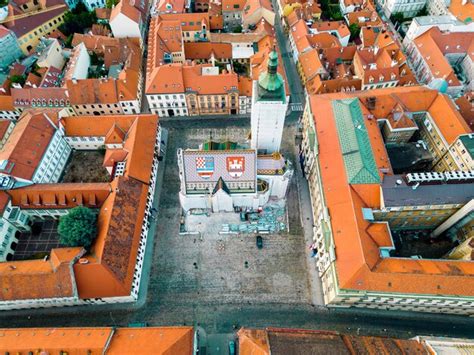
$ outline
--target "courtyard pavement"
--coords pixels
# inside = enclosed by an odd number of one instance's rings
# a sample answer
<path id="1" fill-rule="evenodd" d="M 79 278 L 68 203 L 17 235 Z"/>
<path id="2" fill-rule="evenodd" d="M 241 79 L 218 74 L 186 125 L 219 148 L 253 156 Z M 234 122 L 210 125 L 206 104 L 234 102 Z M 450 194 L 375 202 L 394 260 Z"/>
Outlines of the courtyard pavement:
<path id="1" fill-rule="evenodd" d="M 18 239 L 19 241 L 12 259 L 15 261 L 28 259 L 35 255 L 38 255 L 44 253 L 49 253 L 52 249 L 60 246 L 59 239 L 59 235 L 57 231 L 58 221 L 51 219 L 42 220 L 35 221 L 35 225 L 41 228 L 41 232 L 37 234 L 33 234 L 31 231 L 22 233 L 21 234 Z"/>

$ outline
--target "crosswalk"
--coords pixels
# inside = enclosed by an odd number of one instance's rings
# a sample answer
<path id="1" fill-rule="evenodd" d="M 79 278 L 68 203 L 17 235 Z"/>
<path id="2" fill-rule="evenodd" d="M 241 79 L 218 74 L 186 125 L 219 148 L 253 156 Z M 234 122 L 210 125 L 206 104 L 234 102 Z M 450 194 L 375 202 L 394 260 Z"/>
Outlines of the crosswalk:
<path id="1" fill-rule="evenodd" d="M 303 111 L 303 104 L 301 103 L 294 103 L 290 104 L 290 107 L 291 111 L 298 112 Z"/>

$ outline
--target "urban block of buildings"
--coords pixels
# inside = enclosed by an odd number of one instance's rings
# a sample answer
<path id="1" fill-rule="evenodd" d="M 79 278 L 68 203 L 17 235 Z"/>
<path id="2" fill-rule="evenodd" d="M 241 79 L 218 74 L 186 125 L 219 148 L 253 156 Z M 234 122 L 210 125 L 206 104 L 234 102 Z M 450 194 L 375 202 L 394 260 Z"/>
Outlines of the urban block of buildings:
<path id="1" fill-rule="evenodd" d="M 252 92 L 252 80 L 256 78 L 265 67 L 265 61 L 274 45 L 273 31 L 268 29 L 265 20 L 261 21 L 262 27 L 257 27 L 254 32 L 242 34 L 209 33 L 209 19 L 206 13 L 188 13 L 178 19 L 174 14 L 163 14 L 151 20 L 148 49 L 149 54 L 147 61 L 145 93 L 150 111 L 164 117 L 181 116 L 245 114 L 250 113 Z M 279 72 L 284 73 L 280 67 Z"/>
<path id="2" fill-rule="evenodd" d="M 389 87 L 415 85 L 417 81 L 408 64 L 407 59 L 399 46 L 392 33 L 383 26 L 377 25 L 372 25 L 362 22 L 359 45 L 349 43 L 350 34 L 347 25 L 342 22 L 315 22 L 310 25 L 304 20 L 289 16 L 286 20 L 288 25 L 288 37 L 294 61 L 307 93 L 315 94 L 361 90 L 366 90 Z M 350 26 L 352 20 L 350 16 L 357 12 L 349 12 L 346 17 L 347 22 Z"/>
<path id="3" fill-rule="evenodd" d="M 400 353 L 441 355 L 445 353 L 460 354 L 474 350 L 474 343 L 468 339 L 459 339 L 428 337 L 418 336 L 412 339 L 399 339 L 383 337 L 376 337 L 342 334 L 333 331 L 294 329 L 268 328 L 262 329 L 242 328 L 237 332 L 240 354 L 244 355 L 257 354 L 265 355 L 276 354 L 314 354 L 324 352 L 335 354 L 355 354 L 366 353 L 389 354 Z"/>
<path id="4" fill-rule="evenodd" d="M 65 2 L 61 0 L 55 0 L 49 1 L 45 0 L 39 1 L 33 0 L 31 1 L 10 1 L 8 7 L 8 14 L 5 19 L 3 25 L 14 33 L 21 51 L 26 55 L 35 49 L 42 37 L 52 34 L 64 21 L 64 16 L 68 8 Z"/>
<path id="5" fill-rule="evenodd" d="M 394 244 L 394 235 L 405 235 L 416 230 L 436 238 L 442 235 L 453 241 L 452 248 L 472 238 L 474 219 L 473 204 L 474 192 L 472 164 L 473 154 L 472 144 L 474 136 L 450 98 L 436 90 L 418 86 L 310 96 L 303 115 L 303 140 L 301 152 L 305 174 L 309 183 L 314 221 L 314 250 L 317 254 L 317 269 L 322 280 L 325 304 L 336 307 L 362 307 L 392 310 L 402 310 L 473 315 L 474 263 L 462 252 L 458 253 L 460 259 L 450 260 L 448 255 L 427 259 L 413 253 L 403 256 L 398 255 L 399 244 Z M 388 155 L 389 146 L 413 144 L 415 151 L 425 151 L 430 157 L 420 170 L 415 161 L 401 172 L 394 174 L 396 157 Z M 394 147 L 396 152 L 402 153 L 401 148 Z"/>
<path id="6" fill-rule="evenodd" d="M 115 328 L 109 327 L 33 328 L 4 328 L 0 330 L 3 341 L 0 345 L 0 351 L 11 353 L 26 353 L 35 351 L 53 354 L 61 352 L 73 353 L 108 354 L 115 355 L 144 353 L 161 355 L 167 354 L 194 355 L 206 344 L 198 328 L 188 327 L 164 327 Z M 460 354 L 474 350 L 474 344 L 470 339 L 464 339 L 417 336 L 411 339 L 400 339 L 389 337 L 378 337 L 343 334 L 334 331 L 297 329 L 267 328 L 262 329 L 242 328 L 236 332 L 233 341 L 233 349 L 238 348 L 238 353 L 244 355 L 317 354 L 323 352 L 342 354 L 376 353 L 382 355 L 391 355 L 395 353 L 425 354 L 440 355 L 445 353 Z M 18 338 L 22 340 L 21 345 Z"/>
<path id="7" fill-rule="evenodd" d="M 414 20 L 403 42 L 406 49 L 407 56 L 420 84 L 426 84 L 433 88 L 440 89 L 455 98 L 474 90 L 474 23 L 467 25 L 452 20 L 439 23 L 430 23 L 429 18 L 422 17 Z"/>
<path id="8" fill-rule="evenodd" d="M 0 194 L 1 202 L 1 244 L 0 282 L 4 285 L 0 293 L 0 309 L 10 309 L 121 302 L 134 302 L 138 296 L 144 255 L 150 224 L 150 215 L 153 202 L 161 139 L 161 132 L 156 115 L 115 115 L 59 117 L 57 110 L 30 111 L 22 115 L 13 128 L 8 127 L 4 132 L 7 137 L 0 152 L 2 190 Z M 84 206 L 94 210 L 98 214 L 97 235 L 91 248 L 87 251 L 81 247 L 55 247 L 45 258 L 37 260 L 16 260 L 13 245 L 21 234 L 30 232 L 34 222 L 54 222 L 76 206 Z M 88 151 L 103 150 L 102 168 L 107 177 L 106 181 L 85 183 L 63 181 L 62 177 L 69 164 L 74 163 L 75 150 Z"/>
<path id="9" fill-rule="evenodd" d="M 72 43 L 73 49 L 63 48 L 59 40 L 54 38 L 45 38 L 41 39 L 33 54 L 20 63 L 15 64 L 4 84 L 0 97 L 0 118 L 7 119 L 17 119 L 22 112 L 27 109 L 61 109 L 61 116 L 80 115 L 134 114 L 141 112 L 141 96 L 143 78 L 141 69 L 142 51 L 139 38 L 115 38 L 103 36 L 75 34 Z M 10 78 L 15 75 L 19 75 L 25 78 L 24 84 L 10 82 Z"/>

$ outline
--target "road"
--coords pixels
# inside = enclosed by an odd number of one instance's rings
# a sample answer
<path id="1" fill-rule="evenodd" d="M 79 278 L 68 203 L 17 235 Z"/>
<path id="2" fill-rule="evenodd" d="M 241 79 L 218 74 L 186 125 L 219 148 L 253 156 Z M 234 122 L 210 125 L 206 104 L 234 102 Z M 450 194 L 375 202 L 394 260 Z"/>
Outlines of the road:
<path id="1" fill-rule="evenodd" d="M 291 99 L 290 101 L 293 103 L 301 103 L 304 107 L 305 99 L 304 94 L 304 90 L 298 73 L 296 69 L 296 66 L 292 58 L 290 46 L 288 42 L 287 38 L 284 32 L 282 24 L 278 14 L 275 18 L 275 23 L 274 27 L 279 50 L 282 57 L 284 68 L 286 73 L 286 77 L 290 91 Z M 276 2 L 278 0 L 272 0 L 274 9 L 278 9 Z"/>

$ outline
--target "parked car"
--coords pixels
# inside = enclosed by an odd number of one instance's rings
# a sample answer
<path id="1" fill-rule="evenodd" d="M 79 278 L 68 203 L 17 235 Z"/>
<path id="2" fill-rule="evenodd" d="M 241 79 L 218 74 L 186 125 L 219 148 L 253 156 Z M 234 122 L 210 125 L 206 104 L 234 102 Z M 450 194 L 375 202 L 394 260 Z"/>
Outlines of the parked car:
<path id="1" fill-rule="evenodd" d="M 229 355 L 235 355 L 236 353 L 236 345 L 235 341 L 231 340 L 230 342 L 229 340 Z"/>
<path id="2" fill-rule="evenodd" d="M 262 249 L 263 247 L 263 238 L 259 235 L 257 235 L 256 240 L 256 244 L 258 249 Z"/>

